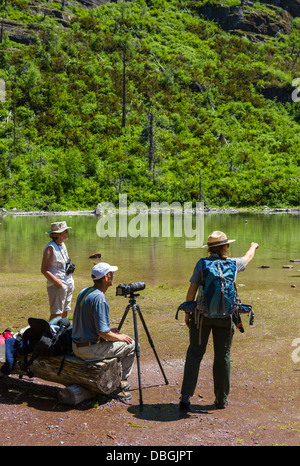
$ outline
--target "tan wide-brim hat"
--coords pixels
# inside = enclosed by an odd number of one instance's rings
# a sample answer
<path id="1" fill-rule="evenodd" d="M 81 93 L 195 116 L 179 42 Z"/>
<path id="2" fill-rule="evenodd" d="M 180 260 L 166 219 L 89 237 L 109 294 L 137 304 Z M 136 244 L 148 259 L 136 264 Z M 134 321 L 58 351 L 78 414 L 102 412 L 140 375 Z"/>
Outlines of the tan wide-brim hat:
<path id="1" fill-rule="evenodd" d="M 51 223 L 51 230 L 47 232 L 46 233 L 46 234 L 55 233 L 60 233 L 68 229 L 73 228 L 66 225 L 68 224 L 64 221 L 61 222 L 57 222 Z"/>
<path id="2" fill-rule="evenodd" d="M 201 246 L 202 248 L 209 247 L 215 247 L 220 246 L 234 242 L 236 240 L 228 240 L 226 234 L 220 231 L 214 231 L 209 235 L 207 244 L 203 246 Z"/>

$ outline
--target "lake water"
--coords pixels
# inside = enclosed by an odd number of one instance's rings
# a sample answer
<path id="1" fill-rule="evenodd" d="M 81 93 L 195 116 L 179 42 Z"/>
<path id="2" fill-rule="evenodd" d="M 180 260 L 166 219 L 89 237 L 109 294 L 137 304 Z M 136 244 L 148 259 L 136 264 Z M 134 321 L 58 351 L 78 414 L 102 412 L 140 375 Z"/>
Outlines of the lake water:
<path id="1" fill-rule="evenodd" d="M 7 215 L 0 218 L 0 273 L 15 273 L 40 274 L 42 252 L 49 239 L 46 233 L 50 228 L 50 222 L 65 220 L 72 228 L 66 245 L 71 259 L 76 265 L 76 276 L 87 277 L 88 283 L 92 264 L 88 258 L 93 252 L 101 252 L 102 260 L 119 267 L 114 284 L 144 281 L 147 287 L 167 283 L 174 286 L 187 285 L 197 259 L 205 256 L 206 249 L 186 248 L 186 237 L 174 237 L 171 224 L 171 237 L 112 237 L 100 238 L 97 233 L 97 223 L 100 218 L 93 215 L 33 216 L 19 216 Z M 239 275 L 239 282 L 250 288 L 257 287 L 269 289 L 276 288 L 296 293 L 299 284 L 300 270 L 300 263 L 291 263 L 290 259 L 300 259 L 299 214 L 285 213 L 267 214 L 261 213 L 215 214 L 204 214 L 204 236 L 205 242 L 211 230 L 223 230 L 231 240 L 235 238 L 236 242 L 230 245 L 230 256 L 235 257 L 244 255 L 253 240 L 261 245 L 254 259 L 243 274 Z M 284 269 L 283 265 L 293 265 L 293 269 Z M 296 284 L 296 290 L 291 291 L 292 284 Z M 270 267 L 261 270 L 262 264 Z M 128 222 L 132 221 L 133 216 L 128 216 Z"/>

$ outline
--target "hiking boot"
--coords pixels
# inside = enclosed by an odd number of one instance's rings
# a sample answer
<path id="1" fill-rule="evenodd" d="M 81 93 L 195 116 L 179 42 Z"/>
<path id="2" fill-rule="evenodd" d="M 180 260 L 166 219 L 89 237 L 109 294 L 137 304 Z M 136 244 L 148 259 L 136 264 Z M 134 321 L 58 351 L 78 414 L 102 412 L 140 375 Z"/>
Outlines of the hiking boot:
<path id="1" fill-rule="evenodd" d="M 189 402 L 190 397 L 187 395 L 182 395 L 180 400 L 179 407 L 180 410 L 185 410 L 185 411 L 190 409 L 191 405 L 190 400 Z"/>
<path id="2" fill-rule="evenodd" d="M 129 390 L 131 387 L 130 383 L 126 380 L 122 380 L 120 384 L 120 389 L 123 390 Z"/>
<path id="3" fill-rule="evenodd" d="M 116 396 L 116 398 L 120 401 L 129 401 L 132 397 L 131 393 L 127 392 L 126 392 L 123 390 L 121 390 Z"/>
<path id="4" fill-rule="evenodd" d="M 214 404 L 217 410 L 218 409 L 224 409 L 228 406 L 228 402 L 227 401 L 223 403 L 219 403 L 216 399 L 214 403 Z"/>
<path id="5" fill-rule="evenodd" d="M 127 401 L 131 399 L 132 397 L 131 393 L 127 392 L 120 388 L 119 388 L 116 390 L 111 394 L 110 395 L 111 398 L 120 400 L 121 401 Z"/>

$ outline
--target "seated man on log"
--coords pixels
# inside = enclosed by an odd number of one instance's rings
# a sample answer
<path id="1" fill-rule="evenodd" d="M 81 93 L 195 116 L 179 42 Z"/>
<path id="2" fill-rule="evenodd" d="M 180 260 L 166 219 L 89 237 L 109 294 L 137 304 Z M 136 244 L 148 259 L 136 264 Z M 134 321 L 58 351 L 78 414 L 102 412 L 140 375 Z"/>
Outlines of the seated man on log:
<path id="1" fill-rule="evenodd" d="M 78 296 L 73 317 L 72 346 L 73 351 L 76 356 L 82 359 L 90 361 L 97 361 L 112 358 L 117 358 L 121 361 L 122 369 L 122 378 L 120 389 L 116 395 L 118 398 L 127 400 L 131 398 L 131 394 L 125 391 L 131 385 L 126 381 L 131 372 L 135 356 L 135 341 L 129 336 L 119 332 L 117 328 L 111 329 L 109 317 L 109 304 L 104 294 L 113 282 L 113 274 L 119 268 L 102 262 L 95 265 L 92 270 L 92 278 L 94 282 L 94 286 L 83 289 Z"/>

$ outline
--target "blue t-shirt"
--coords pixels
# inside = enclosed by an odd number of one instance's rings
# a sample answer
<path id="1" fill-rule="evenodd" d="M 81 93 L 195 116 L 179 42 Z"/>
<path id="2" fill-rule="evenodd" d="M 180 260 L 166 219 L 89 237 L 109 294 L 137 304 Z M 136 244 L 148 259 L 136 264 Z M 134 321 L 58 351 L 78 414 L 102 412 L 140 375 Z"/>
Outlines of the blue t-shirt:
<path id="1" fill-rule="evenodd" d="M 77 343 L 89 341 L 93 342 L 97 342 L 99 337 L 98 332 L 110 332 L 109 309 L 109 305 L 103 292 L 94 287 L 89 287 L 81 291 L 78 296 L 74 312 L 73 319 L 72 340 Z"/>

